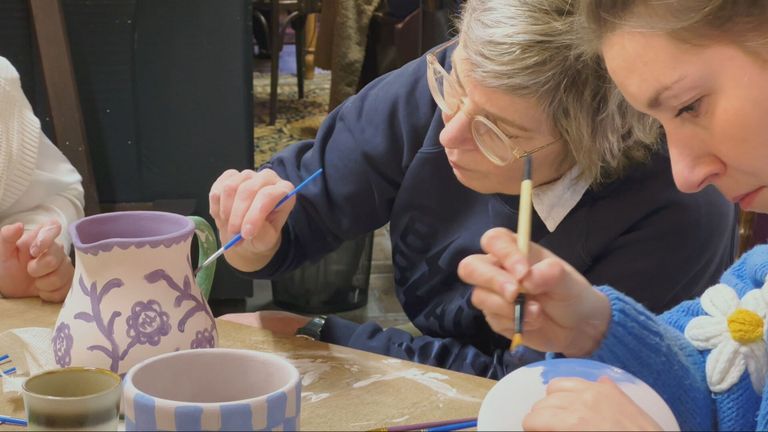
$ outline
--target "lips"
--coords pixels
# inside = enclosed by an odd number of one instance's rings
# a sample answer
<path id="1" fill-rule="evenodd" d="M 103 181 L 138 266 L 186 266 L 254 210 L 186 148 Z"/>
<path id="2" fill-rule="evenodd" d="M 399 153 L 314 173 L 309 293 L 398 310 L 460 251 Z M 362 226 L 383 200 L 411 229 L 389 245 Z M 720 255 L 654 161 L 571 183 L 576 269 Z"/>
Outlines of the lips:
<path id="1" fill-rule="evenodd" d="M 460 165 L 449 159 L 449 163 L 453 169 L 461 171 L 468 171 L 468 169 L 461 165 Z"/>
<path id="2" fill-rule="evenodd" d="M 754 202 L 758 195 L 763 191 L 764 187 L 759 187 L 747 193 L 731 198 L 731 201 L 738 204 L 741 208 L 745 210 L 751 208 L 751 206 Z"/>

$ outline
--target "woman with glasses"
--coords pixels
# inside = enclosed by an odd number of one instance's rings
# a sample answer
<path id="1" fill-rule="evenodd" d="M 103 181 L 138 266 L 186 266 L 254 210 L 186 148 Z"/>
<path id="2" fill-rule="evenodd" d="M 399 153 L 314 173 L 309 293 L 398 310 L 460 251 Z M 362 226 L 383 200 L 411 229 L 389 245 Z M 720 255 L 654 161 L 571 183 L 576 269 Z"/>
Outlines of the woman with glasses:
<path id="1" fill-rule="evenodd" d="M 384 330 L 374 322 L 356 324 L 335 316 L 313 319 L 285 313 L 238 314 L 228 318 L 292 335 L 296 330 L 329 342 L 497 379 L 522 364 L 540 359 L 542 354 L 527 350 L 508 351 L 510 341 L 494 333 L 470 300 L 471 288 L 458 279 L 457 266 L 464 257 L 480 252 L 480 236 L 491 227 L 516 227 L 523 155 L 533 159 L 533 239 L 559 254 L 595 284 L 610 283 L 658 312 L 698 293 L 695 289 L 713 282 L 734 257 L 735 208 L 710 189 L 691 196 L 676 191 L 665 154 L 655 150 L 658 125 L 628 108 L 596 59 L 576 53 L 576 21 L 566 0 L 551 8 L 541 8 L 538 1 L 468 0 L 461 14 L 459 38 L 375 81 L 331 113 L 322 126 L 315 140 L 300 142 L 279 153 L 259 171 L 227 171 L 211 186 L 210 207 L 224 243 L 240 231 L 246 240 L 225 255 L 231 265 L 254 278 L 269 278 L 327 254 L 345 241 L 389 223 L 397 294 L 407 316 L 421 333 L 418 337 L 394 328 Z M 270 209 L 298 183 L 322 166 L 323 176 L 273 213 Z"/>
<path id="2" fill-rule="evenodd" d="M 533 244 L 526 260 L 516 251 L 514 234 L 495 229 L 482 238 L 487 254 L 468 257 L 459 271 L 467 282 L 477 286 L 473 299 L 500 333 L 511 334 L 517 280 L 525 285 L 527 312 L 523 336 L 528 345 L 570 357 L 587 357 L 622 368 L 652 386 L 671 408 L 682 430 L 768 431 L 768 351 L 766 339 L 768 316 L 768 246 L 761 244 L 741 256 L 721 277 L 718 284 L 708 287 L 699 298 L 687 301 L 658 316 L 611 286 L 596 286 L 548 250 Z M 757 0 L 688 0 L 666 1 L 626 0 L 583 0 L 578 2 L 586 27 L 584 46 L 601 54 L 613 80 L 631 105 L 657 119 L 666 130 L 672 169 L 678 188 L 689 193 L 713 186 L 742 209 L 768 214 L 768 56 L 768 2 Z M 562 379 L 549 381 L 546 397 L 535 404 L 522 423 L 526 430 L 658 430 L 662 428 L 611 380 Z M 500 281 L 511 283 L 502 289 Z M 520 267 L 521 272 L 506 269 Z"/>

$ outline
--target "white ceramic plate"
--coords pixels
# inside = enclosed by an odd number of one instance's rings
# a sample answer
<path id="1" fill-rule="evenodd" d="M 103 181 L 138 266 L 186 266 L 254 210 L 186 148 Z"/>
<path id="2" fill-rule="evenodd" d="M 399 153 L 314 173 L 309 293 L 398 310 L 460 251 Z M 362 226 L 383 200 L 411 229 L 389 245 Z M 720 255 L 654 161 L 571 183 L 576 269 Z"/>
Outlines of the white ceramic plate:
<path id="1" fill-rule="evenodd" d="M 649 386 L 637 378 L 621 369 L 591 360 L 575 359 L 553 359 L 534 363 L 517 369 L 498 382 L 487 394 L 481 406 L 478 419 L 478 430 L 487 431 L 495 430 L 499 431 L 522 430 L 522 420 L 529 411 L 533 404 L 545 396 L 546 386 L 551 379 L 562 377 L 574 377 L 595 381 L 604 375 L 612 380 L 655 420 L 666 431 L 679 431 L 679 426 L 671 410 L 660 396 Z"/>

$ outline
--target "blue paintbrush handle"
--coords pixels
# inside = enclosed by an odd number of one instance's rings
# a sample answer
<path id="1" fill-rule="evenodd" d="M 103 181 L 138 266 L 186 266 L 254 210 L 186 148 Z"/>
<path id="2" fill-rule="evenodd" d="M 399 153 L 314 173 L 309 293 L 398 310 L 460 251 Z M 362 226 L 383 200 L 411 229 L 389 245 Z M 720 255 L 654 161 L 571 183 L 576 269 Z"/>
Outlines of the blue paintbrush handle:
<path id="1" fill-rule="evenodd" d="M 244 238 L 242 236 L 239 232 L 229 241 L 222 247 L 223 252 L 224 251 L 228 250 Z"/>
<path id="2" fill-rule="evenodd" d="M 471 428 L 477 427 L 477 421 L 468 421 L 470 422 L 457 423 L 449 424 L 426 429 L 426 431 L 431 432 L 454 431 Z"/>
<path id="3" fill-rule="evenodd" d="M 22 419 L 6 416 L 0 415 L 0 424 L 4 424 L 20 426 L 27 426 L 27 421 Z"/>

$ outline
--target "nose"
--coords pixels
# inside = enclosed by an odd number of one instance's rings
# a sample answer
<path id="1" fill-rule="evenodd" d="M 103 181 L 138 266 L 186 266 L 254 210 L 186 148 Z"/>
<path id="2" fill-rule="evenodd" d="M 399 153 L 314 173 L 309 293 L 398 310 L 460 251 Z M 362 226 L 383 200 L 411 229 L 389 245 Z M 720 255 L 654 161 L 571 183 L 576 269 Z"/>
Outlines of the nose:
<path id="1" fill-rule="evenodd" d="M 667 129 L 666 134 L 674 181 L 679 190 L 686 193 L 695 193 L 712 183 L 725 172 L 725 165 L 710 149 L 708 138 L 703 136 L 692 136 Z"/>
<path id="2" fill-rule="evenodd" d="M 470 148 L 475 146 L 473 137 L 471 131 L 471 120 L 468 116 L 464 114 L 463 110 L 459 110 L 455 115 L 451 116 L 444 113 L 442 115 L 445 126 L 439 136 L 441 144 L 447 149 L 453 149 Z"/>

